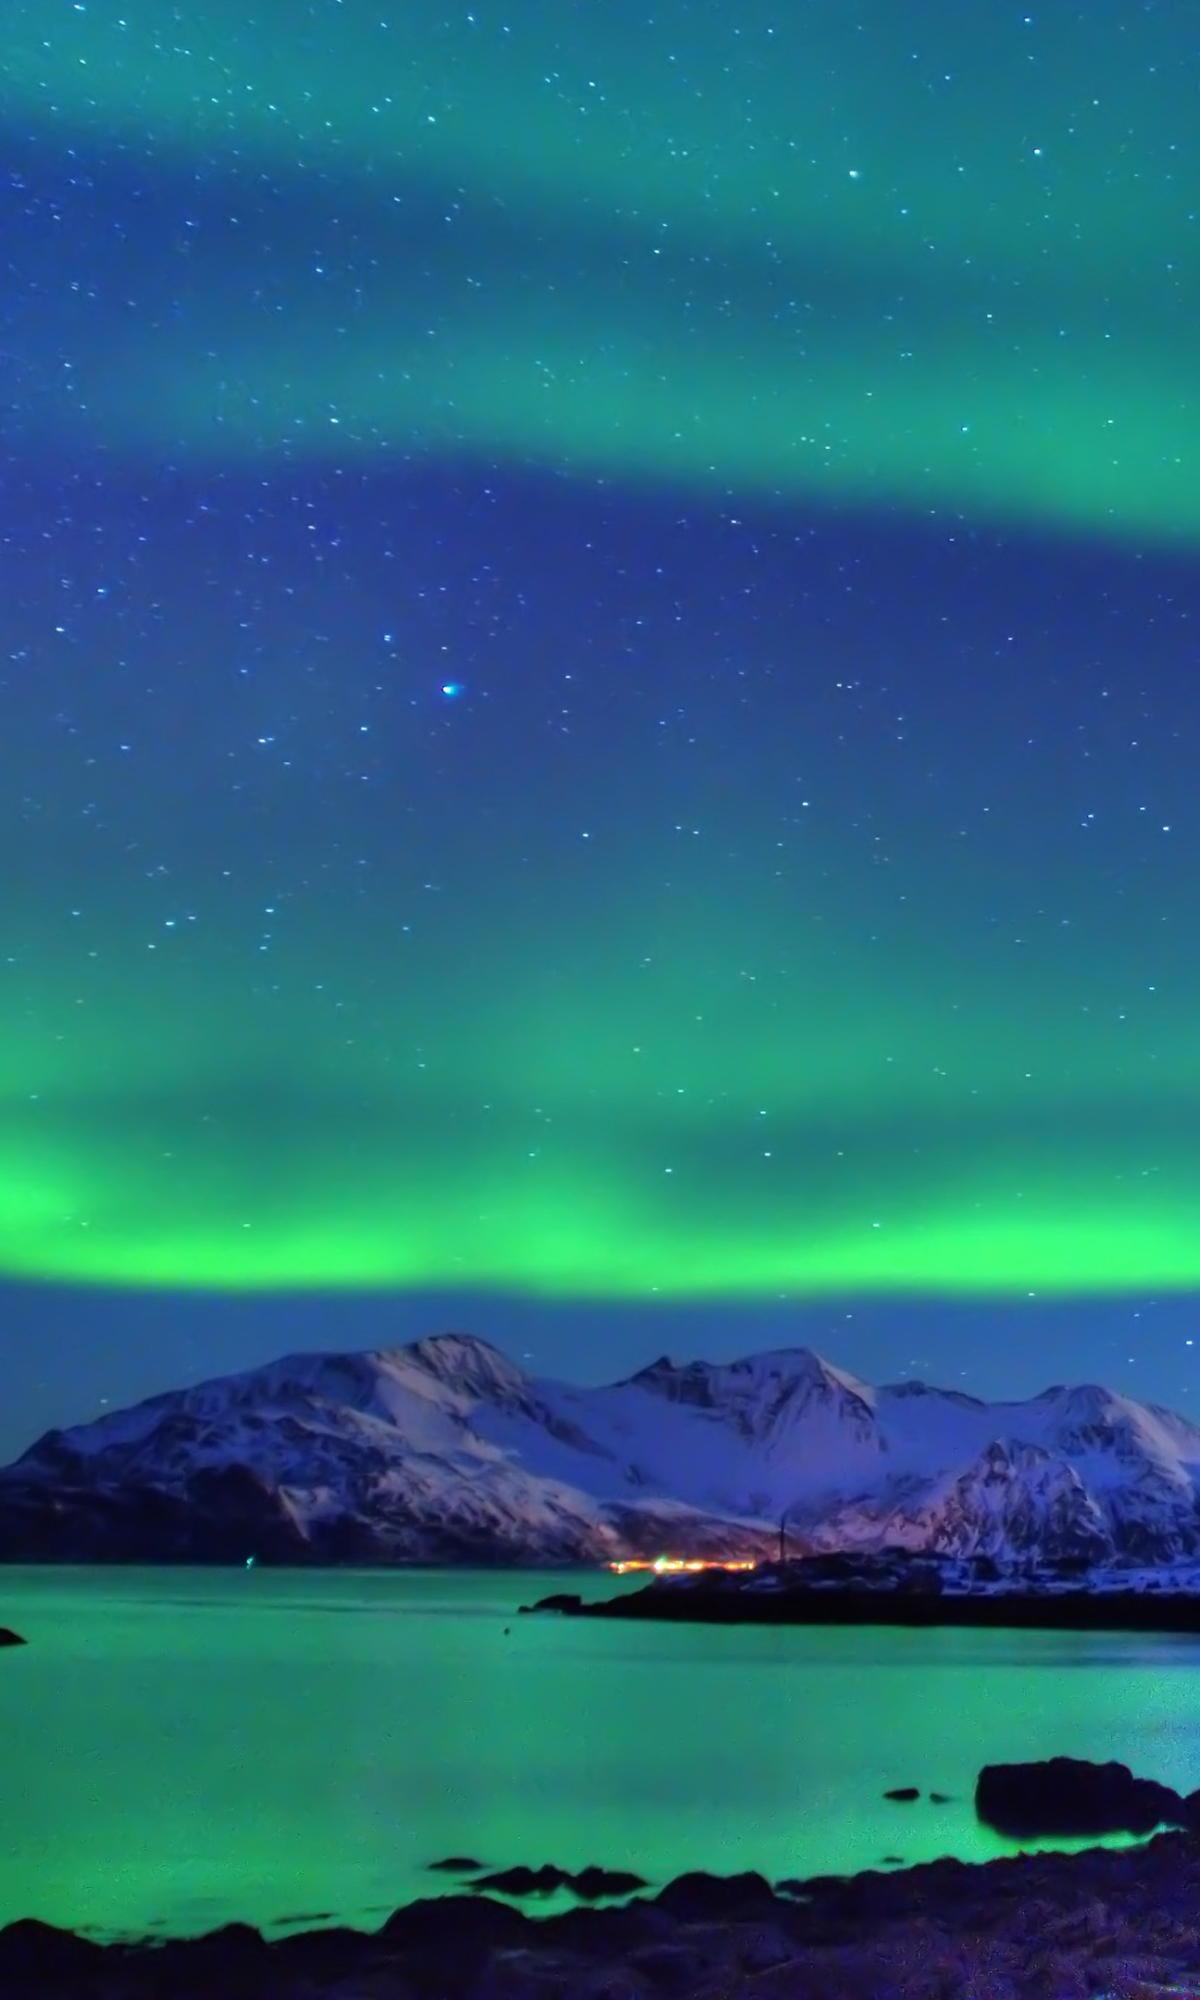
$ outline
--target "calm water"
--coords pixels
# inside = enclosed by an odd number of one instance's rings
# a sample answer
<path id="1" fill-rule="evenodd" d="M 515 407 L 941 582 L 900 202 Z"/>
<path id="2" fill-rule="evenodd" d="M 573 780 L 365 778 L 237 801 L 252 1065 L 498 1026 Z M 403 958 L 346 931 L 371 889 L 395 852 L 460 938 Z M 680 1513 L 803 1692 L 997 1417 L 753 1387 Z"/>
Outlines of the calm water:
<path id="1" fill-rule="evenodd" d="M 314 1911 L 369 1924 L 412 1895 L 448 1884 L 423 1872 L 429 1860 L 456 1851 L 494 1862 L 630 1865 L 657 1881 L 688 1867 L 794 1874 L 873 1867 L 889 1852 L 913 1861 L 947 1853 L 980 1859 L 1006 1849 L 976 1826 L 969 1804 L 977 1766 L 990 1759 L 1067 1753 L 1127 1759 L 1137 1770 L 1188 1789 L 1200 1784 L 1200 1645 L 1195 1640 L 1108 1636 L 685 1629 L 511 1617 L 517 1603 L 556 1586 L 557 1579 L 510 1575 L 0 1570 L 0 1620 L 27 1634 L 29 1648 L 0 1655 L 0 1923 L 24 1914 L 103 1930 L 194 1930 L 237 1916 L 270 1927 Z M 881 1791 L 908 1781 L 954 1794 L 948 1807 L 890 1805 Z"/>

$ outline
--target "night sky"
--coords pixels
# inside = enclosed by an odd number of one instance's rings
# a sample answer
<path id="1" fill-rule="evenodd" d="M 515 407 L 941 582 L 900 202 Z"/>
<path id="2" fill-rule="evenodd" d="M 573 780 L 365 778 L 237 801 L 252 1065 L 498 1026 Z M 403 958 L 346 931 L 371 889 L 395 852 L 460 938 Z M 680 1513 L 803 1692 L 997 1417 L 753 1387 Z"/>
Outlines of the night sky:
<path id="1" fill-rule="evenodd" d="M 411 0 L 8 0 L 3 8 L 0 344 L 0 1457 L 54 1423 L 299 1346 L 355 1346 L 466 1324 L 539 1371 L 598 1381 L 649 1361 L 804 1341 L 877 1380 L 913 1372 L 988 1395 L 1088 1377 L 1188 1408 L 1200 1319 L 1200 53 L 1186 7 L 909 0 L 515 0 L 444 13 Z"/>

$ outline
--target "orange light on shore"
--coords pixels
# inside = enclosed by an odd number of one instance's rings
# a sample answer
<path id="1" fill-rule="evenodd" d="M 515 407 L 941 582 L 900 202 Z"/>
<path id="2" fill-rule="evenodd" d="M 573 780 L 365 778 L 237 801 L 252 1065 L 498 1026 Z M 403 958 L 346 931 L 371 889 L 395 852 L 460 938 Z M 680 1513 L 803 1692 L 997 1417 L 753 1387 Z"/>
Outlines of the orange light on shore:
<path id="1" fill-rule="evenodd" d="M 646 1571 L 659 1574 L 668 1573 L 695 1573 L 709 1570 L 748 1571 L 756 1568 L 756 1559 L 723 1560 L 719 1559 L 688 1559 L 661 1557 L 654 1560 L 634 1559 L 611 1561 L 606 1566 L 615 1574 Z"/>

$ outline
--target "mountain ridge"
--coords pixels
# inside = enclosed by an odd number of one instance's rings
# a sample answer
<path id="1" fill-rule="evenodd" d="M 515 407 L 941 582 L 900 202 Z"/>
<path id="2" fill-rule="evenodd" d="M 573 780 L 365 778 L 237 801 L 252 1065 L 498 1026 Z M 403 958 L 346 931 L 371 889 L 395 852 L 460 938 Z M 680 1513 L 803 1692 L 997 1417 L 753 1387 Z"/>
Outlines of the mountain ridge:
<path id="1" fill-rule="evenodd" d="M 919 1381 L 873 1386 L 807 1347 L 779 1348 L 725 1362 L 656 1360 L 620 1381 L 591 1389 L 528 1375 L 497 1347 L 473 1334 L 446 1332 L 392 1348 L 296 1353 L 46 1434 L 0 1473 L 0 1560 L 75 1559 L 565 1563 L 675 1556 L 766 1556 L 777 1549 L 782 1518 L 794 1550 L 872 1552 L 891 1548 L 1019 1563 L 1042 1557 L 1088 1562 L 1184 1560 L 1200 1555 L 1200 1428 L 1179 1414 L 1094 1384 L 1055 1385 L 1024 1401 L 989 1402 Z"/>

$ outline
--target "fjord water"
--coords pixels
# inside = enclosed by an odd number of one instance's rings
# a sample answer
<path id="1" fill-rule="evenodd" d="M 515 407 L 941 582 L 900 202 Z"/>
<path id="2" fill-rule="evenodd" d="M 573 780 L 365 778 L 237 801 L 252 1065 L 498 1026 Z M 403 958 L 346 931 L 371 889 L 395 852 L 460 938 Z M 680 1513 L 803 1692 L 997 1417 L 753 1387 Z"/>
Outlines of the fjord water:
<path id="1" fill-rule="evenodd" d="M 1138 1771 L 1189 1790 L 1200 1784 L 1200 1641 L 1132 1635 L 687 1627 L 515 1617 L 516 1605 L 555 1588 L 618 1590 L 610 1579 L 493 1573 L 54 1570 L 0 1570 L 0 1617 L 31 1642 L 0 1657 L 0 1924 L 25 1914 L 102 1933 L 194 1932 L 237 1917 L 274 1931 L 320 1912 L 370 1927 L 399 1903 L 452 1886 L 426 1866 L 445 1854 L 474 1854 L 491 1864 L 629 1865 L 658 1883 L 687 1868 L 760 1869 L 772 1877 L 878 1866 L 884 1856 L 983 1858 L 1010 1850 L 973 1820 L 972 1781 L 983 1761 L 1055 1754 L 1124 1758 Z M 887 1803 L 881 1793 L 906 1782 L 952 1794 L 950 1805 Z"/>

